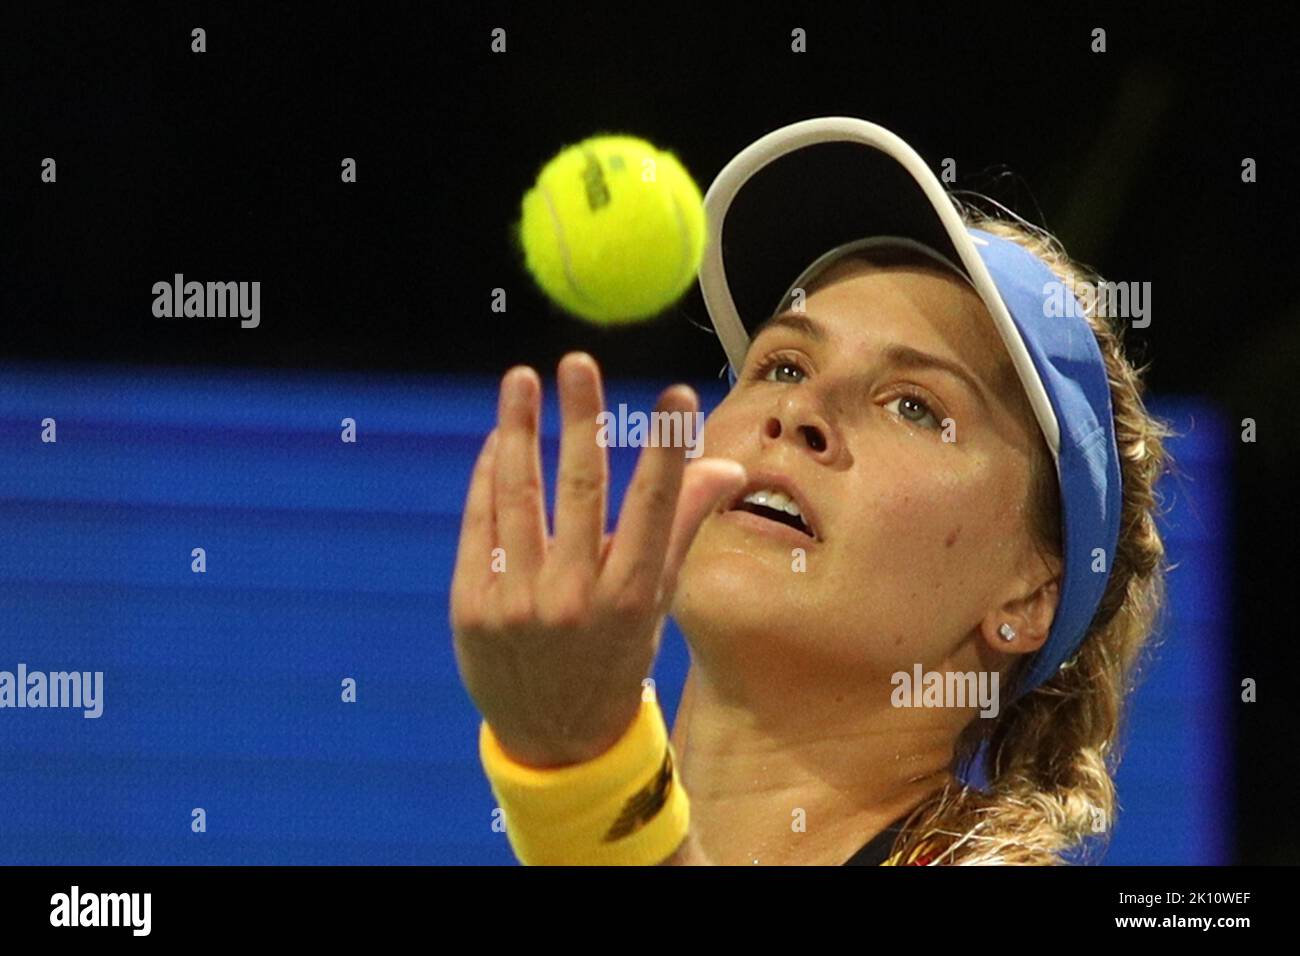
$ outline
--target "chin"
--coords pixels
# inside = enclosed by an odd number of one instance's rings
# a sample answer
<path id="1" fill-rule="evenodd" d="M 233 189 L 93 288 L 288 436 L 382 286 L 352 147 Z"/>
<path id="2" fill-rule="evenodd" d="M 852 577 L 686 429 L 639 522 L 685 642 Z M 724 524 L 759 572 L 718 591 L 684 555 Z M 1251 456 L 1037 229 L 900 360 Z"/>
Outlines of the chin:
<path id="1" fill-rule="evenodd" d="M 684 633 L 700 634 L 725 632 L 729 634 L 782 631 L 795 625 L 785 619 L 784 608 L 799 615 L 801 602 L 788 592 L 794 572 L 788 555 L 776 555 L 723 546 L 707 537 L 701 537 L 695 542 L 679 575 L 671 613 Z"/>

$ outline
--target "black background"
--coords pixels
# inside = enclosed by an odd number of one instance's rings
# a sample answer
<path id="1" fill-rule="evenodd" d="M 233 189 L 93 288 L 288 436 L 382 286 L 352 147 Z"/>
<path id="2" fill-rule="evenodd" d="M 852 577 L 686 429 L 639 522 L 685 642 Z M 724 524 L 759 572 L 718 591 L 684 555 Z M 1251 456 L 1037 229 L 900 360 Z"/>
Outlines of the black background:
<path id="1" fill-rule="evenodd" d="M 1138 19 L 1120 7 L 1074 3 L 1027 13 L 988 5 L 836 4 L 458 4 L 404 5 L 62 4 L 5 8 L 0 159 L 0 358 L 156 363 L 493 373 L 524 361 L 549 374 L 565 350 L 589 349 L 608 373 L 672 381 L 714 377 L 724 361 L 696 289 L 658 322 L 613 332 L 561 317 L 534 291 L 506 237 L 521 197 L 543 162 L 563 146 L 598 131 L 632 131 L 676 152 L 703 187 L 739 149 L 777 126 L 818 115 L 859 115 L 896 131 L 932 163 L 955 158 L 960 188 L 977 190 L 1056 232 L 1071 253 L 1113 279 L 1152 282 L 1152 324 L 1127 336 L 1155 394 L 1202 393 L 1223 404 L 1230 421 L 1257 420 L 1259 441 L 1237 446 L 1235 679 L 1259 679 L 1260 703 L 1236 706 L 1240 861 L 1280 862 L 1300 859 L 1294 819 L 1299 734 L 1291 718 L 1300 654 L 1287 602 L 1295 590 L 1298 450 L 1294 387 L 1300 367 L 1300 312 L 1294 292 L 1297 67 L 1291 25 L 1263 11 L 1192 2 Z M 261 280 L 262 326 L 246 331 L 234 320 L 177 322 L 153 318 L 151 285 L 178 272 L 199 280 Z M 791 28 L 808 30 L 808 54 L 789 52 Z M 507 29 L 508 53 L 489 52 L 491 28 Z M 57 185 L 39 182 L 43 157 L 58 160 Z M 340 182 L 341 158 L 357 159 L 358 183 Z M 1091 29 L 1107 28 L 1107 53 L 1090 53 Z M 207 53 L 191 53 L 190 29 L 207 29 Z M 1258 183 L 1241 183 L 1241 160 L 1258 160 Z M 496 287 L 510 296 L 506 315 L 488 310 Z"/>

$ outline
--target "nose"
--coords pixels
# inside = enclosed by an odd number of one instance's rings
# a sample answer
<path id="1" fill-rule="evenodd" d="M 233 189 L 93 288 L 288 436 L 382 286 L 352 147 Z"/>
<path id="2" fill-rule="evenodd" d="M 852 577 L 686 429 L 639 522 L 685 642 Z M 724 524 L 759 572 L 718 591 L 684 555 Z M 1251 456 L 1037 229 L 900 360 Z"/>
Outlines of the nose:
<path id="1" fill-rule="evenodd" d="M 824 416 L 807 397 L 809 389 L 788 390 L 779 398 L 775 409 L 766 419 L 763 426 L 762 444 L 766 446 L 785 440 L 794 440 L 800 448 L 819 460 L 830 462 L 839 451 L 839 440 L 834 430 Z"/>

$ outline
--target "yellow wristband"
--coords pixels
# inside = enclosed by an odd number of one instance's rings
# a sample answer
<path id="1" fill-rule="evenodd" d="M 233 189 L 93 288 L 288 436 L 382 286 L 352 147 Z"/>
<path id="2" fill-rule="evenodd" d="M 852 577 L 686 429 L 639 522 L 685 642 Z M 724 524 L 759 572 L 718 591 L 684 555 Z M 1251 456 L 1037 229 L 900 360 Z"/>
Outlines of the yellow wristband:
<path id="1" fill-rule="evenodd" d="M 643 700 L 635 721 L 612 748 L 588 762 L 551 769 L 532 768 L 515 762 L 504 753 L 486 721 L 480 725 L 480 756 L 492 789 L 504 813 L 508 839 L 517 858 L 526 865 L 655 865 L 672 856 L 689 830 L 689 801 L 681 782 L 661 710 L 656 700 Z"/>

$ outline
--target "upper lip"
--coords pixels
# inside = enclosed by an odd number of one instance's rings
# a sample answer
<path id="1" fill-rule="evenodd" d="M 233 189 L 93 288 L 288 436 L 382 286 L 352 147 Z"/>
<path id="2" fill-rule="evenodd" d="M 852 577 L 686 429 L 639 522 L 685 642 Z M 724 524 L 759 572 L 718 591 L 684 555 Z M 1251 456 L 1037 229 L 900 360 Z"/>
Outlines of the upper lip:
<path id="1" fill-rule="evenodd" d="M 782 492 L 792 499 L 798 507 L 803 521 L 815 540 L 821 540 L 821 526 L 819 517 L 800 487 L 792 478 L 774 471 L 749 471 L 749 478 L 745 486 L 730 503 L 728 510 L 735 510 L 743 501 L 746 496 L 761 490 L 770 490 Z"/>

